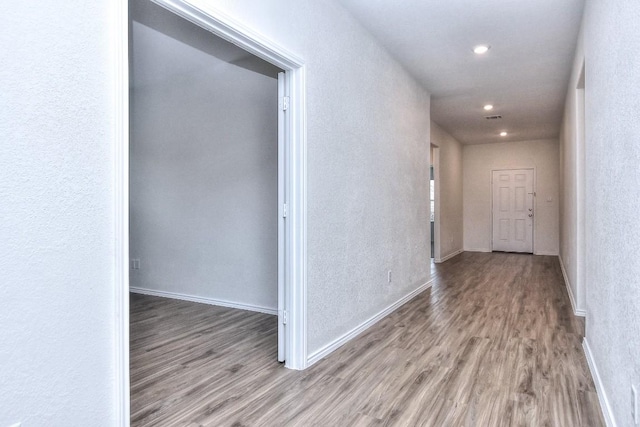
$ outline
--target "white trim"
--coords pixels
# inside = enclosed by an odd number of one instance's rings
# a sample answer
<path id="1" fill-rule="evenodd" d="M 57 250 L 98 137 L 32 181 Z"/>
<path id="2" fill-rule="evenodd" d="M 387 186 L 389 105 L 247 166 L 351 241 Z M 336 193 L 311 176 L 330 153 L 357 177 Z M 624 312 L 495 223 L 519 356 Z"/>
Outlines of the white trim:
<path id="1" fill-rule="evenodd" d="M 533 253 L 535 254 L 533 255 L 542 256 L 559 256 L 558 252 L 556 251 L 550 252 L 552 251 L 538 251 Z"/>
<path id="2" fill-rule="evenodd" d="M 576 302 L 579 306 L 584 304 L 587 284 L 586 267 L 586 241 L 587 237 L 586 228 L 586 218 L 587 214 L 586 205 L 586 179 L 585 175 L 586 161 L 585 157 L 586 131 L 585 123 L 586 105 L 584 81 L 585 65 L 585 60 L 583 56 L 581 69 L 576 90 L 575 119 L 576 119 L 574 132 L 575 138 L 575 198 L 576 208 L 575 217 L 576 233 L 575 256 L 576 273 L 575 277 L 576 295 Z"/>
<path id="3" fill-rule="evenodd" d="M 565 283 L 573 311 L 576 316 L 586 317 L 586 310 L 582 309 L 578 309 L 568 276 L 565 267 L 564 263 L 561 256 L 558 256 L 562 273 L 564 278 Z"/>
<path id="4" fill-rule="evenodd" d="M 597 394 L 599 399 L 601 411 L 605 420 L 605 424 L 609 427 L 618 427 L 610 404 L 604 389 L 604 386 L 598 370 L 586 337 L 583 340 L 583 347 L 587 362 L 595 384 Z"/>
<path id="5" fill-rule="evenodd" d="M 291 70 L 301 67 L 304 63 L 298 56 L 278 46 L 265 37 L 221 11 L 199 0 L 151 0 L 151 1 L 193 23 L 225 40 L 230 42 L 272 64 L 287 70 Z"/>
<path id="6" fill-rule="evenodd" d="M 146 288 L 130 287 L 130 292 L 140 294 L 166 298 L 182 300 L 210 305 L 225 307 L 262 313 L 272 315 L 277 315 L 279 311 L 275 308 L 271 308 L 248 304 L 197 296 L 182 293 L 166 291 L 154 290 Z"/>
<path id="7" fill-rule="evenodd" d="M 434 158 L 431 161 L 434 171 L 434 234 L 433 238 L 434 242 L 434 260 L 439 259 L 441 254 L 441 197 L 440 174 L 440 149 L 438 145 L 431 143 L 430 148 L 433 147 Z"/>
<path id="8" fill-rule="evenodd" d="M 486 252 L 491 252 L 493 251 L 489 248 L 465 248 L 464 247 L 463 252 L 483 252 L 488 253 Z"/>
<path id="9" fill-rule="evenodd" d="M 290 116 L 290 128 L 287 132 L 289 162 L 286 167 L 287 185 L 285 197 L 289 210 L 286 223 L 286 248 L 285 307 L 289 315 L 286 331 L 286 349 L 285 364 L 287 368 L 301 370 L 306 368 L 307 352 L 307 319 L 306 308 L 307 262 L 306 258 L 307 232 L 306 225 L 307 211 L 306 194 L 307 188 L 306 155 L 306 73 L 304 62 L 297 56 L 275 44 L 265 37 L 209 5 L 204 0 L 152 0 L 157 4 L 199 26 L 286 71 L 286 84 L 290 101 L 288 112 Z"/>
<path id="10" fill-rule="evenodd" d="M 287 269 L 285 256 L 286 250 L 286 214 L 285 207 L 286 165 L 289 161 L 285 154 L 287 147 L 286 133 L 285 129 L 289 129 L 289 117 L 285 110 L 285 100 L 288 95 L 286 92 L 287 87 L 286 76 L 286 72 L 278 72 L 278 129 L 277 133 L 278 139 L 277 157 L 278 171 L 278 188 L 277 192 L 278 204 L 277 209 L 278 247 L 277 252 L 278 256 L 277 291 L 277 306 L 278 314 L 277 331 L 278 351 L 277 361 L 284 362 L 286 358 L 286 325 L 285 312 L 286 302 L 285 298 L 286 288 L 286 282 L 285 278 Z"/>
<path id="11" fill-rule="evenodd" d="M 307 366 L 311 366 L 340 347 L 356 337 L 375 324 L 424 291 L 431 287 L 434 279 L 433 278 L 428 281 L 400 299 L 362 323 L 326 345 L 318 350 L 311 354 L 307 360 Z"/>
<path id="12" fill-rule="evenodd" d="M 441 263 L 445 262 L 450 259 L 464 252 L 465 251 L 461 249 L 456 251 L 440 259 L 436 259 L 435 262 L 436 263 Z"/>
<path id="13" fill-rule="evenodd" d="M 290 187 L 288 192 L 290 211 L 288 217 L 289 222 L 288 249 L 289 275 L 287 279 L 287 309 L 289 313 L 289 319 L 287 330 L 289 340 L 286 350 L 287 354 L 285 364 L 286 368 L 302 370 L 307 367 L 307 240 L 307 161 L 306 96 L 306 70 L 303 65 L 286 73 L 290 76 L 289 93 L 291 101 L 290 110 L 291 138 L 289 158 Z"/>
<path id="14" fill-rule="evenodd" d="M 114 274 L 114 370 L 115 416 L 116 426 L 130 426 L 130 387 L 129 364 L 129 296 L 128 292 L 129 282 L 129 68 L 129 39 L 128 0 L 117 0 L 112 3 L 111 16 L 112 33 L 110 38 L 112 42 L 111 49 L 113 68 L 112 94 L 113 100 L 113 176 L 114 256 L 113 264 Z"/>

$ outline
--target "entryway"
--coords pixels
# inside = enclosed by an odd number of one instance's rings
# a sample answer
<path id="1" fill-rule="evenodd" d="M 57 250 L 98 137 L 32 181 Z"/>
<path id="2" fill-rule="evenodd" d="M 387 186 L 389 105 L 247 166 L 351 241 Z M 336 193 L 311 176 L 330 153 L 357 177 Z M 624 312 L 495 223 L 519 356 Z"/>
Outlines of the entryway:
<path id="1" fill-rule="evenodd" d="M 493 216 L 492 251 L 512 252 L 533 253 L 534 207 L 534 169 L 514 169 L 510 170 L 492 170 L 492 194 Z"/>
<path id="2" fill-rule="evenodd" d="M 214 8 L 209 8 L 205 11 L 193 5 L 190 0 L 153 0 L 159 5 L 176 15 L 216 35 L 284 71 L 278 86 L 284 93 L 279 100 L 274 99 L 274 104 L 287 113 L 277 120 L 281 133 L 283 164 L 279 163 L 279 174 L 284 177 L 283 191 L 274 216 L 286 217 L 282 239 L 277 243 L 285 245 L 284 262 L 278 274 L 284 278 L 284 301 L 279 301 L 278 322 L 282 324 L 287 320 L 284 335 L 285 346 L 284 351 L 285 367 L 293 369 L 304 369 L 307 364 L 306 341 L 306 117 L 304 61 L 261 35 L 251 31 Z M 127 53 L 130 33 L 130 25 L 127 0 L 121 0 L 117 9 L 118 32 L 114 35 L 116 49 L 114 58 L 119 77 L 116 104 L 119 114 L 116 126 L 115 169 L 115 202 L 118 209 L 114 226 L 116 236 L 117 303 L 114 308 L 117 320 L 116 337 L 118 366 L 116 370 L 118 419 L 122 425 L 128 425 L 130 420 L 129 335 L 129 309 L 130 271 L 132 267 L 145 268 L 144 260 L 133 262 L 129 255 L 129 125 L 129 70 L 132 65 Z M 176 120 L 180 119 L 181 105 L 175 105 Z M 175 150 L 175 161 L 182 161 L 180 150 Z M 189 225 L 177 223 L 175 229 Z M 178 199 L 164 203 L 181 203 Z M 273 362 L 280 367 L 274 354 Z"/>

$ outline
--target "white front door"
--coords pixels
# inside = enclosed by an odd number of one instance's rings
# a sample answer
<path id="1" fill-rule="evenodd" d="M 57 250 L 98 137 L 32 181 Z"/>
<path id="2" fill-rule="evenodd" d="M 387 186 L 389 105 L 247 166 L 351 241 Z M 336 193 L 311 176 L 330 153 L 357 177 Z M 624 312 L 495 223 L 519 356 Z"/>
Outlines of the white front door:
<path id="1" fill-rule="evenodd" d="M 500 251 L 533 253 L 534 196 L 533 169 L 520 169 L 518 170 L 498 170 L 492 172 L 493 216 L 493 240 L 492 247 L 493 251 Z"/>

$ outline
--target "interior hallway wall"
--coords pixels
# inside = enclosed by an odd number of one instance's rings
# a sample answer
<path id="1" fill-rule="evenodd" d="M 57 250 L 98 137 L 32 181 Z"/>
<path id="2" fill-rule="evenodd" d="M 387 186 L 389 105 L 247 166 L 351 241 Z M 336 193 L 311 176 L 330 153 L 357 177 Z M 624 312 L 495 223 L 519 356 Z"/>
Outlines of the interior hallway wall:
<path id="1" fill-rule="evenodd" d="M 537 140 L 473 145 L 464 145 L 463 150 L 464 251 L 475 251 L 490 252 L 492 247 L 492 218 L 491 171 L 495 169 L 514 169 L 535 168 L 535 190 L 537 194 L 534 203 L 534 253 L 541 255 L 558 255 L 559 211 L 558 207 L 559 187 L 558 181 L 559 171 L 559 148 L 557 140 Z"/>
<path id="2" fill-rule="evenodd" d="M 431 142 L 439 147 L 440 207 L 440 254 L 442 260 L 463 251 L 463 178 L 462 145 L 454 138 L 431 120 Z"/>
<path id="3" fill-rule="evenodd" d="M 268 312 L 277 310 L 277 161 L 277 77 L 278 69 L 147 0 L 132 0 L 131 89 L 130 257 L 140 260 L 140 269 L 131 270 L 131 287 L 166 292 Z"/>
<path id="4" fill-rule="evenodd" d="M 21 421 L 23 426 L 115 426 L 115 378 L 114 239 L 113 150 L 116 115 L 113 104 L 115 78 L 111 46 L 115 37 L 111 21 L 113 2 L 105 0 L 86 1 L 71 0 L 62 2 L 14 2 L 3 9 L 0 30 L 0 136 L 0 272 L 0 426 L 9 426 Z"/>
<path id="5" fill-rule="evenodd" d="M 640 198 L 636 194 L 640 186 L 638 167 L 640 163 L 640 64 L 640 3 L 636 0 L 621 0 L 614 2 L 592 0 L 587 2 L 583 27 L 586 70 L 586 130 L 586 216 L 585 220 L 586 240 L 586 338 L 588 353 L 597 369 L 602 387 L 600 395 L 606 395 L 610 406 L 604 408 L 619 426 L 633 426 L 631 414 L 631 384 L 640 389 L 640 263 L 637 258 L 640 251 Z"/>
<path id="6" fill-rule="evenodd" d="M 584 140 L 580 147 L 578 141 L 579 136 L 577 128 L 578 100 L 576 89 L 582 73 L 582 68 L 584 61 L 583 34 L 581 30 L 577 45 L 572 73 L 569 83 L 560 137 L 560 219 L 559 250 L 560 260 L 564 269 L 570 297 L 575 311 L 584 313 L 586 305 L 586 294 L 583 283 L 580 287 L 577 282 L 584 281 L 584 266 L 580 264 L 578 250 L 584 251 L 584 218 L 578 211 L 580 205 L 579 198 L 584 196 L 584 179 L 578 168 L 584 168 Z M 581 195 L 578 187 L 581 177 L 583 190 Z M 582 248 L 578 248 L 578 244 L 582 244 Z"/>
<path id="7" fill-rule="evenodd" d="M 334 1 L 248 0 L 197 0 L 197 4 L 205 8 L 212 6 L 298 55 L 305 61 L 306 70 L 308 191 L 307 258 L 308 351 L 310 355 L 326 349 L 343 336 L 429 281 L 429 174 L 430 96 L 341 5 Z M 392 284 L 387 281 L 387 270 L 392 270 Z"/>

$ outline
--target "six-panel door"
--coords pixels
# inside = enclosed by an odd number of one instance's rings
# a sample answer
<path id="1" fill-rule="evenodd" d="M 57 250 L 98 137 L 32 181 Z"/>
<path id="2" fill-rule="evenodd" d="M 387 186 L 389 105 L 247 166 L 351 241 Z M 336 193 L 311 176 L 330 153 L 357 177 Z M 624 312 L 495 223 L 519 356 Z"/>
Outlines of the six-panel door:
<path id="1" fill-rule="evenodd" d="M 533 253 L 533 243 L 534 205 L 533 173 L 533 169 L 521 169 L 517 170 L 498 170 L 492 172 L 493 233 L 492 250 L 497 251 Z"/>

